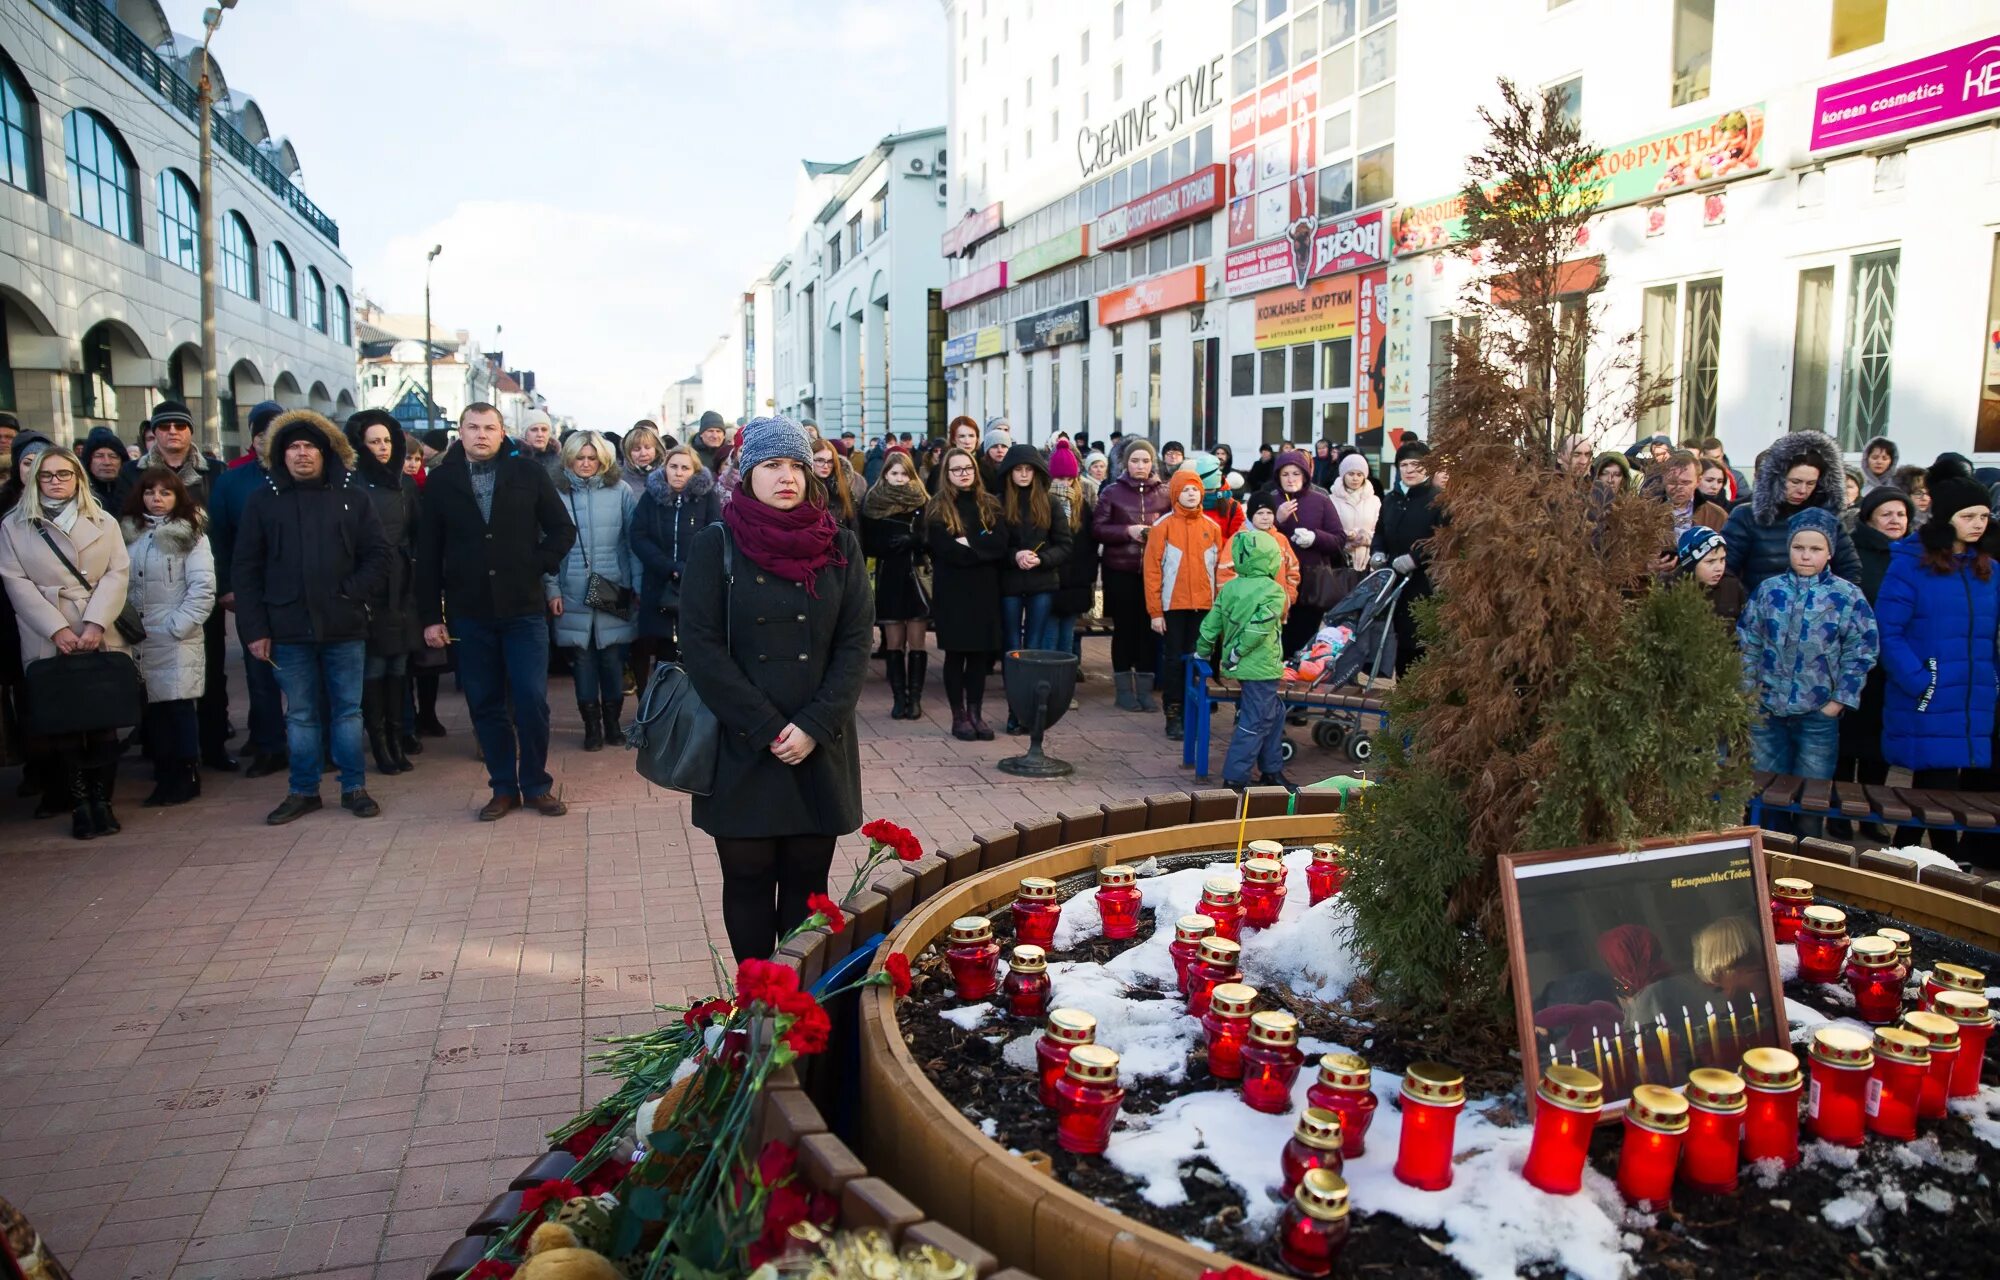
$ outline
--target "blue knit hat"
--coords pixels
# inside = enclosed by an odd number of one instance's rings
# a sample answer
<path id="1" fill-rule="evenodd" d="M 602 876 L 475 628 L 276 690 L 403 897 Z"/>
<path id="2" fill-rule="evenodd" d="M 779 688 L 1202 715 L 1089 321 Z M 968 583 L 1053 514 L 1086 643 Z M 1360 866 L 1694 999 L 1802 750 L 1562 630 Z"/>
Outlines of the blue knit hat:
<path id="1" fill-rule="evenodd" d="M 782 416 L 754 418 L 743 426 L 737 466 L 745 478 L 759 465 L 772 459 L 790 458 L 809 468 L 811 464 L 811 448 L 806 432 L 797 422 Z"/>
<path id="2" fill-rule="evenodd" d="M 1713 551 L 1716 547 L 1724 545 L 1724 539 L 1721 533 L 1705 526 L 1695 525 L 1681 534 L 1677 542 L 1676 555 L 1677 567 L 1686 572 Z"/>
<path id="3" fill-rule="evenodd" d="M 1837 518 L 1822 507 L 1807 507 L 1791 517 L 1787 524 L 1787 543 L 1800 532 L 1813 532 L 1821 534 L 1825 539 L 1829 550 L 1836 545 L 1840 530 Z"/>

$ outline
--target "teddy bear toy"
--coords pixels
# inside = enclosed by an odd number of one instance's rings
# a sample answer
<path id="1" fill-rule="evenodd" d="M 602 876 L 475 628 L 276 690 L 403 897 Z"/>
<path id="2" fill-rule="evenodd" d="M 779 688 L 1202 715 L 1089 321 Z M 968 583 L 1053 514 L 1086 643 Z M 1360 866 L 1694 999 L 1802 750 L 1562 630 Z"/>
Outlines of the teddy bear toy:
<path id="1" fill-rule="evenodd" d="M 526 1259 L 515 1272 L 514 1280 L 626 1280 L 624 1274 L 603 1255 L 582 1246 L 577 1235 L 569 1226 L 556 1222 L 546 1222 L 536 1228 L 529 1240 Z"/>

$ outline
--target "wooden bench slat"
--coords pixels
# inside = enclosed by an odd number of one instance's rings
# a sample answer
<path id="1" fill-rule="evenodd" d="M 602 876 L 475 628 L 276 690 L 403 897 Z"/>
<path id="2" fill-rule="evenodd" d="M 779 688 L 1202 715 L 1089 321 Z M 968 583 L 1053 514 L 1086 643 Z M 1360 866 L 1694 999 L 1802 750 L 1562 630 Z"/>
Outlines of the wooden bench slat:
<path id="1" fill-rule="evenodd" d="M 1807 779 L 1803 781 L 1799 804 L 1808 813 L 1822 814 L 1833 812 L 1832 781 L 1824 779 Z"/>
<path id="2" fill-rule="evenodd" d="M 1850 818 L 1867 818 L 1874 812 L 1863 787 L 1851 781 L 1837 781 L 1834 785 L 1836 799 L 1841 815 Z"/>
<path id="3" fill-rule="evenodd" d="M 1910 807 L 1893 788 L 1878 784 L 1868 784 L 1863 789 L 1875 811 L 1885 822 L 1894 823 L 1906 821 L 1914 816 Z"/>
<path id="4" fill-rule="evenodd" d="M 1950 824 L 1956 820 L 1949 807 L 1935 800 L 1929 792 L 1915 789 L 1896 789 L 1896 793 L 1909 805 L 1913 814 L 1921 818 L 1923 822 L 1935 824 Z"/>
<path id="5" fill-rule="evenodd" d="M 1804 782 L 1801 778 L 1789 775 L 1773 775 L 1762 792 L 1765 802 L 1782 807 L 1795 804 Z"/>
<path id="6" fill-rule="evenodd" d="M 1983 830 L 2000 824 L 2000 797 L 1988 793 L 1953 792 L 1947 793 L 1953 801 L 1965 807 L 1968 826 Z M 1992 819 L 1990 823 L 1984 819 Z"/>

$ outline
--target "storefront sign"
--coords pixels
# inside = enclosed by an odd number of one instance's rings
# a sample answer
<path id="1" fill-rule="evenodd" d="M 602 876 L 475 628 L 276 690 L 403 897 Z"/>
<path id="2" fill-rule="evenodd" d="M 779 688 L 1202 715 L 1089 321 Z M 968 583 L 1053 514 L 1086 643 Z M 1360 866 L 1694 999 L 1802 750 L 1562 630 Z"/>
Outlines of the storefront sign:
<path id="1" fill-rule="evenodd" d="M 1096 301 L 1099 326 L 1109 326 L 1145 316 L 1200 303 L 1206 295 L 1205 266 L 1195 265 L 1163 276 L 1100 295 Z"/>
<path id="2" fill-rule="evenodd" d="M 1355 440 L 1379 440 L 1385 420 L 1386 359 L 1388 272 L 1379 268 L 1361 273 L 1358 288 L 1356 334 L 1356 351 L 1359 374 L 1356 392 L 1360 410 L 1355 416 Z"/>
<path id="3" fill-rule="evenodd" d="M 1014 350 L 1024 353 L 1083 340 L 1087 335 L 1089 320 L 1087 299 L 1075 302 L 1017 319 L 1014 323 Z"/>
<path id="4" fill-rule="evenodd" d="M 944 234 L 941 245 L 943 257 L 953 257 L 999 231 L 1002 225 L 1002 202 L 996 202 L 984 209 L 968 214 Z"/>
<path id="5" fill-rule="evenodd" d="M 1225 260 L 1225 292 L 1230 296 L 1240 296 L 1289 283 L 1302 290 L 1310 281 L 1380 263 L 1387 260 L 1386 218 L 1382 210 L 1321 223 L 1316 215 L 1294 220 L 1284 237 L 1229 254 Z"/>
<path id="6" fill-rule="evenodd" d="M 1767 168 L 1762 148 L 1766 105 L 1758 103 L 1722 114 L 1705 122 L 1608 148 L 1581 180 L 1595 209 L 1613 208 L 1755 174 Z M 1394 252 L 1401 256 L 1445 247 L 1463 235 L 1464 201 L 1462 193 L 1400 208 L 1394 222 Z"/>
<path id="7" fill-rule="evenodd" d="M 1416 267 L 1406 263 L 1388 272 L 1386 335 L 1377 342 L 1371 378 L 1377 379 L 1383 404 L 1384 456 L 1390 456 L 1401 435 L 1412 427 L 1416 365 L 1415 355 Z"/>
<path id="8" fill-rule="evenodd" d="M 1220 54 L 1208 64 L 1199 67 L 1105 123 L 1085 126 L 1078 134 L 1076 145 L 1082 176 L 1088 178 L 1099 169 L 1112 166 L 1161 140 L 1220 105 L 1223 80 L 1223 59 Z"/>
<path id="9" fill-rule="evenodd" d="M 988 326 L 972 333 L 964 334 L 946 341 L 942 350 L 942 364 L 949 367 L 1000 354 L 1004 348 L 1004 329 L 1000 326 Z"/>
<path id="10" fill-rule="evenodd" d="M 947 283 L 942 292 L 942 305 L 947 311 L 968 302 L 1005 289 L 1008 284 L 1008 262 L 998 262 Z"/>
<path id="11" fill-rule="evenodd" d="M 1016 283 L 1086 255 L 1089 249 L 1089 230 L 1087 225 L 1080 225 L 1018 253 L 1009 260 L 1010 278 Z"/>
<path id="12" fill-rule="evenodd" d="M 1357 276 L 1347 275 L 1314 282 L 1304 292 L 1284 287 L 1256 298 L 1254 345 L 1261 349 L 1351 337 L 1355 334 Z"/>
<path id="13" fill-rule="evenodd" d="M 1935 126 L 2000 110 L 2000 35 L 1834 83 L 1817 90 L 1809 148 L 1817 150 L 1846 146 Z"/>
<path id="14" fill-rule="evenodd" d="M 947 340 L 942 347 L 942 364 L 949 367 L 969 362 L 975 358 L 974 347 L 977 337 L 977 333 L 968 333 Z"/>
<path id="15" fill-rule="evenodd" d="M 1093 240 L 1098 250 L 1148 235 L 1175 224 L 1212 212 L 1222 205 L 1224 165 L 1216 164 L 1202 168 L 1188 177 L 1108 212 L 1097 220 Z"/>

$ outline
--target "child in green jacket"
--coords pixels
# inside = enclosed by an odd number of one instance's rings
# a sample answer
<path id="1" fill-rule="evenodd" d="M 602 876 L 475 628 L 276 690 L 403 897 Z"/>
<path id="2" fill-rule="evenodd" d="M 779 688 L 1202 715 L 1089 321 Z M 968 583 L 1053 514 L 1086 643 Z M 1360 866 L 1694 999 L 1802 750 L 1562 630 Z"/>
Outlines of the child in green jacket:
<path id="1" fill-rule="evenodd" d="M 1281 627 L 1286 608 L 1285 593 L 1277 580 L 1281 559 L 1277 545 L 1262 531 L 1247 528 L 1234 535 L 1230 548 L 1236 576 L 1222 586 L 1200 629 L 1195 651 L 1209 655 L 1220 643 L 1218 673 L 1241 682 L 1241 696 L 1222 774 L 1225 785 L 1239 789 L 1249 785 L 1252 764 L 1260 765 L 1259 785 L 1294 786 L 1283 772 L 1282 754 L 1284 708 L 1278 692 L 1283 669 Z"/>

